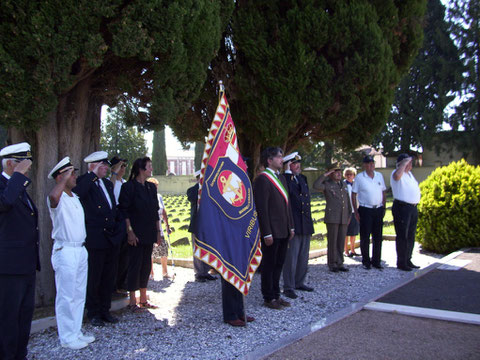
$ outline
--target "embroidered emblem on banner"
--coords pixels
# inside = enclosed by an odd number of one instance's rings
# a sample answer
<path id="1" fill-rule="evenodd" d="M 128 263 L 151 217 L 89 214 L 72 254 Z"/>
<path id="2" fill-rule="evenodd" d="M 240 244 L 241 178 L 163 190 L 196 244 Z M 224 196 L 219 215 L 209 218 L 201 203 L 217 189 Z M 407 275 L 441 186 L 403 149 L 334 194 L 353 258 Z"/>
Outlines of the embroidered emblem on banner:
<path id="1" fill-rule="evenodd" d="M 230 157 L 220 157 L 217 162 L 216 166 L 204 183 L 207 189 L 208 195 L 227 216 L 232 219 L 239 219 L 249 213 L 253 208 L 253 196 L 251 187 L 247 188 L 245 185 L 249 180 L 247 175 L 244 171 L 231 161 Z"/>

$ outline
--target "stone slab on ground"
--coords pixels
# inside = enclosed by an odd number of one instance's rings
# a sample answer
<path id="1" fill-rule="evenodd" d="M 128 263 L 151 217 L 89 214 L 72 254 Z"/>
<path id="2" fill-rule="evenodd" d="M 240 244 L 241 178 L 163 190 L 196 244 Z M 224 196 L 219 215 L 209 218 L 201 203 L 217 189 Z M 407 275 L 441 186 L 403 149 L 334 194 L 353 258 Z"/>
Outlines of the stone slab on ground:
<path id="1" fill-rule="evenodd" d="M 417 318 L 408 316 L 363 310 L 310 335 L 285 348 L 281 349 L 265 359 L 273 360 L 300 359 L 330 360 L 391 359 L 454 360 L 458 359 L 467 360 L 480 360 L 480 326 L 437 320 Z"/>
<path id="2" fill-rule="evenodd" d="M 477 249 L 473 249 L 458 256 L 445 264 L 450 266 L 442 266 L 442 268 L 454 270 L 440 270 L 440 268 L 433 270 L 419 278 L 377 300 L 379 302 L 436 309 L 469 313 L 480 314 L 480 253 Z M 456 264 L 465 264 L 465 266 L 459 269 L 454 266 Z"/>

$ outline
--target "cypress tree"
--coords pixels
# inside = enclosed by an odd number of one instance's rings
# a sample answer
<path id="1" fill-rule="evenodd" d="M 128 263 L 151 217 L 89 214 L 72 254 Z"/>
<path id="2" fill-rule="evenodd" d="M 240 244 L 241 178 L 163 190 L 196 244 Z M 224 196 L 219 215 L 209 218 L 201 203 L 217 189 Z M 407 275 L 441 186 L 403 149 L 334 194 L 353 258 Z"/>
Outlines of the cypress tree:
<path id="1" fill-rule="evenodd" d="M 425 22 L 424 43 L 407 75 L 402 80 L 395 93 L 395 100 L 387 123 L 383 130 L 376 138 L 376 144 L 383 144 L 384 152 L 388 155 L 396 152 L 409 153 L 415 147 L 432 146 L 436 133 L 442 129 L 442 125 L 446 120 L 445 109 L 455 97 L 455 93 L 460 90 L 463 69 L 458 50 L 450 36 L 449 25 L 445 18 L 445 8 L 439 0 L 429 0 Z"/>
<path id="2" fill-rule="evenodd" d="M 215 85 L 218 80 L 224 80 L 233 116 L 237 129 L 242 152 L 257 159 L 262 146 L 279 145 L 288 151 L 307 138 L 310 143 L 334 139 L 339 146 L 350 148 L 370 142 L 386 122 L 396 86 L 407 71 L 422 43 L 422 29 L 426 0 L 395 1 L 391 0 L 340 0 L 307 1 L 238 0 L 231 22 L 225 31 L 218 55 L 211 63 L 208 76 L 199 100 L 188 110 L 187 114 L 171 125 L 182 140 L 196 140 L 204 136 L 212 118 L 217 99 Z"/>
<path id="3" fill-rule="evenodd" d="M 462 130 L 466 136 L 466 142 L 459 137 L 455 139 L 458 146 L 472 154 L 475 164 L 480 164 L 480 55 L 480 2 L 477 0 L 452 0 L 449 4 L 449 17 L 452 24 L 452 33 L 460 52 L 460 56 L 465 67 L 464 76 L 461 89 L 458 93 L 461 98 L 461 102 L 455 109 L 454 115 L 450 117 L 449 122 L 454 130 Z"/>
<path id="4" fill-rule="evenodd" d="M 166 141 L 165 140 L 165 129 L 158 131 L 154 131 L 153 138 L 152 161 L 155 176 L 156 175 L 166 175 L 167 169 Z"/>

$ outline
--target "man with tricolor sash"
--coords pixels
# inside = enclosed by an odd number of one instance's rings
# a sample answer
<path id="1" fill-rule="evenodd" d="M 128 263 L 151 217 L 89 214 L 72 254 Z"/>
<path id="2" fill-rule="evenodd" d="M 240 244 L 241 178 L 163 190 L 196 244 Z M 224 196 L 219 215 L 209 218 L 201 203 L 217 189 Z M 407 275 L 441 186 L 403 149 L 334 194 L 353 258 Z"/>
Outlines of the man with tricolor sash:
<path id="1" fill-rule="evenodd" d="M 261 288 L 265 307 L 278 310 L 290 306 L 290 303 L 281 298 L 279 282 L 286 255 L 289 240 L 293 238 L 294 234 L 293 218 L 290 206 L 286 180 L 280 173 L 283 167 L 283 150 L 277 147 L 267 147 L 261 154 L 260 160 L 265 169 L 254 181 L 254 195 L 262 239 L 261 244 L 263 256 L 261 278 Z"/>

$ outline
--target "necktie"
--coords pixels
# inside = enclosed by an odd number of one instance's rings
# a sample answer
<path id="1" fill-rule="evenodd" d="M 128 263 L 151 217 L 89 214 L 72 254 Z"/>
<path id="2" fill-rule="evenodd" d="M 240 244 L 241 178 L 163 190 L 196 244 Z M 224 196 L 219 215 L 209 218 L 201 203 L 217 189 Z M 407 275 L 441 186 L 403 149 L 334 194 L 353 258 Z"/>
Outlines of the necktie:
<path id="1" fill-rule="evenodd" d="M 103 197 L 108 204 L 109 204 L 110 208 L 112 208 L 111 202 L 110 202 L 105 193 L 103 189 L 100 184 L 100 180 L 97 180 L 96 183 Z"/>

